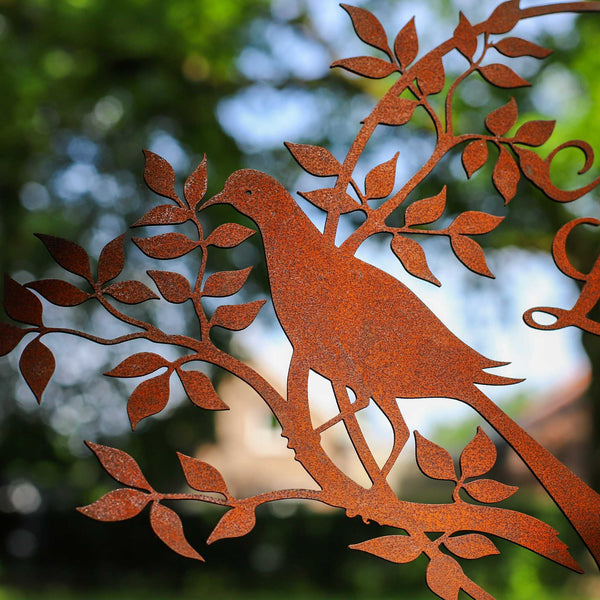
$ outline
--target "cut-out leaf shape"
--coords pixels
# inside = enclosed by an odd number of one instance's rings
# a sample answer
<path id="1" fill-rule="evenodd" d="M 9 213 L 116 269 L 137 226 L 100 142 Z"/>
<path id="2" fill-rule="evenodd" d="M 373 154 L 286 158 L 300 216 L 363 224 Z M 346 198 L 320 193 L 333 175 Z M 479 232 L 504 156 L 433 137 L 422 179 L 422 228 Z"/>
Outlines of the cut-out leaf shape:
<path id="1" fill-rule="evenodd" d="M 98 263 L 97 274 L 98 272 L 97 282 L 100 286 L 104 284 L 118 276 L 122 272 L 125 263 L 124 248 L 124 233 L 108 243 L 101 252 Z"/>
<path id="2" fill-rule="evenodd" d="M 476 140 L 469 143 L 465 148 L 462 155 L 462 163 L 468 178 L 469 178 L 487 162 L 489 154 L 487 147 L 487 143 L 483 140 Z"/>
<path id="3" fill-rule="evenodd" d="M 138 515 L 145 507 L 151 498 L 148 494 L 138 490 L 122 488 L 109 492 L 92 504 L 82 507 L 78 507 L 77 510 L 86 516 L 99 521 L 108 522 L 121 521 L 129 519 Z"/>
<path id="4" fill-rule="evenodd" d="M 244 536 L 254 528 L 256 521 L 254 509 L 241 506 L 232 509 L 225 513 L 217 524 L 207 540 L 207 544 L 210 544 L 221 539 L 231 538 Z"/>
<path id="5" fill-rule="evenodd" d="M 232 248 L 239 245 L 253 235 L 254 235 L 255 231 L 239 224 L 233 223 L 226 223 L 218 227 L 210 234 L 206 240 L 206 244 L 224 248 Z"/>
<path id="6" fill-rule="evenodd" d="M 498 226 L 505 218 L 478 211 L 467 211 L 458 215 L 449 227 L 451 234 L 464 235 L 475 235 L 488 233 Z"/>
<path id="7" fill-rule="evenodd" d="M 410 121 L 419 102 L 415 100 L 411 100 L 404 98 L 394 97 L 390 97 L 380 104 L 377 109 L 376 115 L 379 123 L 383 125 L 396 126 L 400 126 L 405 124 Z"/>
<path id="8" fill-rule="evenodd" d="M 518 487 L 507 485 L 492 479 L 479 479 L 463 485 L 463 487 L 471 497 L 477 501 L 484 503 L 496 503 L 507 499 L 518 491 Z"/>
<path id="9" fill-rule="evenodd" d="M 420 556 L 422 550 L 417 544 L 412 537 L 404 535 L 389 535 L 365 541 L 361 543 L 350 545 L 350 549 L 360 550 L 374 555 L 389 561 L 401 564 L 411 562 Z"/>
<path id="10" fill-rule="evenodd" d="M 431 478 L 441 480 L 456 481 L 457 479 L 452 458 L 448 451 L 436 444 L 423 437 L 417 430 L 414 433 L 416 444 L 416 457 L 418 466 L 425 475 Z"/>
<path id="11" fill-rule="evenodd" d="M 463 480 L 472 477 L 479 477 L 489 472 L 496 462 L 497 452 L 494 444 L 481 427 L 478 427 L 476 434 L 463 450 L 460 457 L 461 474 Z"/>
<path id="12" fill-rule="evenodd" d="M 168 371 L 164 373 L 144 381 L 135 388 L 128 401 L 127 409 L 132 429 L 134 431 L 140 421 L 147 417 L 158 413 L 164 409 L 168 402 L 169 398 L 169 381 L 171 373 Z"/>
<path id="13" fill-rule="evenodd" d="M 36 338 L 25 347 L 20 358 L 19 365 L 20 370 L 26 382 L 34 394 L 38 403 L 42 402 L 42 395 L 47 385 L 55 370 L 55 360 L 51 351 L 37 338 Z"/>
<path id="14" fill-rule="evenodd" d="M 488 538 L 480 534 L 468 534 L 448 537 L 444 542 L 444 544 L 448 550 L 457 556 L 464 559 L 477 559 L 487 556 L 500 554 L 500 552 L 493 542 Z"/>
<path id="15" fill-rule="evenodd" d="M 433 55 L 422 60 L 419 66 L 417 74 L 417 82 L 422 93 L 426 96 L 437 94 L 443 90 L 445 85 L 445 72 L 441 56 L 437 55 Z"/>
<path id="16" fill-rule="evenodd" d="M 158 296 L 151 291 L 146 285 L 138 281 L 133 280 L 129 281 L 118 282 L 111 284 L 102 291 L 115 299 L 126 304 L 137 304 L 152 299 L 158 299 Z"/>
<path id="17" fill-rule="evenodd" d="M 163 297 L 168 301 L 174 303 L 180 303 L 184 302 L 190 298 L 192 294 L 190 284 L 186 277 L 176 272 L 162 271 L 156 271 L 152 270 L 147 272 L 149 276 L 153 279 Z"/>
<path id="18" fill-rule="evenodd" d="M 118 449 L 86 441 L 85 443 L 95 455 L 98 459 L 105 471 L 118 482 L 131 487 L 140 488 L 152 492 L 152 488 L 146 479 L 136 461 L 130 455 L 123 451 Z"/>
<path id="19" fill-rule="evenodd" d="M 379 20 L 369 11 L 365 9 L 345 4 L 339 4 L 350 16 L 355 30 L 359 38 L 364 42 L 382 51 L 392 58 L 385 31 Z"/>
<path id="20" fill-rule="evenodd" d="M 190 457 L 178 452 L 177 454 L 179 459 L 187 482 L 189 486 L 198 491 L 211 492 L 216 492 L 228 496 L 228 489 L 224 480 L 219 471 L 209 464 L 192 457 Z"/>
<path id="21" fill-rule="evenodd" d="M 144 179 L 149 188 L 156 193 L 162 196 L 178 202 L 178 197 L 174 189 L 175 181 L 175 174 L 173 169 L 169 163 L 163 158 L 156 154 L 148 150 L 143 151 L 145 158 Z"/>
<path id="22" fill-rule="evenodd" d="M 178 224 L 184 223 L 192 217 L 191 210 L 170 204 L 155 206 L 133 224 L 132 227 Z"/>
<path id="23" fill-rule="evenodd" d="M 42 304 L 36 295 L 24 286 L 17 282 L 9 276 L 5 274 L 4 283 L 4 306 L 7 314 L 13 319 L 20 322 L 37 326 L 42 326 L 42 315 L 43 309 Z"/>
<path id="24" fill-rule="evenodd" d="M 470 238 L 462 235 L 451 235 L 451 246 L 456 256 L 467 268 L 476 273 L 490 278 L 494 278 L 494 276 L 488 267 L 482 247 L 476 242 Z"/>
<path id="25" fill-rule="evenodd" d="M 185 537 L 183 530 L 183 526 L 180 517 L 173 510 L 157 502 L 153 502 L 150 512 L 150 521 L 152 529 L 159 539 L 173 551 L 187 558 L 190 558 L 204 562 L 202 557 L 189 543 Z"/>
<path id="26" fill-rule="evenodd" d="M 521 77 L 510 68 L 505 65 L 498 63 L 479 67 L 478 70 L 483 77 L 491 84 L 503 88 L 513 88 L 529 86 L 532 85 L 530 83 Z"/>
<path id="27" fill-rule="evenodd" d="M 344 214 L 355 211 L 360 209 L 360 205 L 350 196 L 345 192 L 336 188 L 324 188 L 307 192 L 299 192 L 300 195 L 315 206 L 329 213 L 338 214 Z"/>
<path id="28" fill-rule="evenodd" d="M 496 34 L 506 33 L 515 27 L 519 20 L 520 14 L 520 10 L 519 6 L 520 0 L 507 0 L 495 8 L 487 22 L 487 30 L 489 33 Z"/>
<path id="29" fill-rule="evenodd" d="M 478 44 L 476 31 L 468 19 L 461 11 L 460 16 L 459 23 L 454 32 L 454 37 L 457 48 L 471 63 Z"/>
<path id="30" fill-rule="evenodd" d="M 516 146 L 515 151 L 519 158 L 520 167 L 525 177 L 541 189 L 552 199 L 556 199 L 552 191 L 556 191 L 551 182 L 549 176 L 549 165 L 535 152 L 522 147 Z"/>
<path id="31" fill-rule="evenodd" d="M 244 329 L 250 325 L 255 319 L 266 300 L 259 300 L 248 303 L 239 305 L 224 305 L 217 307 L 210 321 L 210 326 L 219 326 L 227 329 L 236 331 Z"/>
<path id="32" fill-rule="evenodd" d="M 301 167 L 310 174 L 321 177 L 336 176 L 341 172 L 342 166 L 329 150 L 319 146 L 304 144 L 296 144 L 289 142 L 285 142 L 286 147 Z"/>
<path id="33" fill-rule="evenodd" d="M 125 359 L 118 365 L 106 373 L 106 376 L 127 378 L 130 377 L 140 377 L 151 373 L 163 367 L 167 367 L 170 363 L 164 358 L 158 354 L 147 352 L 141 352 L 133 355 Z"/>
<path id="34" fill-rule="evenodd" d="M 373 168 L 367 175 L 365 179 L 365 187 L 367 199 L 378 199 L 386 197 L 392 192 L 395 181 L 397 160 L 400 153 L 396 153 L 393 158 Z"/>
<path id="35" fill-rule="evenodd" d="M 402 69 L 406 69 L 414 60 L 418 53 L 419 46 L 418 41 L 418 37 L 415 25 L 415 21 L 414 17 L 400 30 L 396 37 L 394 45 L 394 51 Z"/>
<path id="36" fill-rule="evenodd" d="M 19 343 L 26 334 L 27 332 L 23 329 L 10 324 L 0 323 L 0 356 L 4 356 L 13 350 Z"/>
<path id="37" fill-rule="evenodd" d="M 526 40 L 516 37 L 507 37 L 495 43 L 494 46 L 498 51 L 504 55 L 512 58 L 516 57 L 529 56 L 541 59 L 548 57 L 553 51 Z"/>
<path id="38" fill-rule="evenodd" d="M 331 64 L 331 68 L 340 67 L 357 75 L 374 79 L 381 79 L 386 77 L 398 70 L 395 64 L 376 57 L 366 56 L 359 56 L 335 61 Z"/>
<path id="39" fill-rule="evenodd" d="M 86 293 L 69 283 L 61 280 L 51 279 L 43 280 L 30 282 L 27 287 L 34 289 L 50 302 L 56 305 L 66 307 L 79 305 L 93 297 L 91 294 Z"/>
<path id="40" fill-rule="evenodd" d="M 184 185 L 184 196 L 190 208 L 195 209 L 204 197 L 207 190 L 207 158 L 205 153 L 201 162 L 187 179 Z"/>
<path id="41" fill-rule="evenodd" d="M 433 275 L 429 268 L 424 251 L 418 242 L 409 238 L 399 235 L 395 235 L 392 240 L 391 245 L 392 250 L 401 262 L 405 269 L 412 275 L 429 282 L 439 287 L 441 284 L 437 278 Z"/>
<path id="42" fill-rule="evenodd" d="M 538 120 L 525 123 L 518 129 L 515 135 L 515 140 L 519 143 L 535 147 L 540 146 L 546 142 L 551 136 L 555 127 L 556 121 L 552 120 Z"/>
<path id="43" fill-rule="evenodd" d="M 486 126 L 490 132 L 497 136 L 504 136 L 516 122 L 518 117 L 518 108 L 515 99 L 511 98 L 508 103 L 491 112 L 486 118 L 485 121 Z"/>
<path id="44" fill-rule="evenodd" d="M 445 209 L 446 204 L 447 190 L 445 185 L 441 192 L 437 195 L 414 202 L 408 207 L 405 213 L 405 225 L 407 227 L 432 223 L 441 217 Z"/>
<path id="45" fill-rule="evenodd" d="M 444 600 L 458 600 L 460 589 L 465 576 L 463 571 L 458 562 L 451 557 L 443 554 L 439 554 L 434 556 L 427 565 L 426 574 L 426 582 L 431 591 Z"/>
<path id="46" fill-rule="evenodd" d="M 88 254 L 81 246 L 63 238 L 42 234 L 35 234 L 43 243 L 55 261 L 66 270 L 71 272 L 84 278 L 91 283 L 92 279 Z"/>
<path id="47" fill-rule="evenodd" d="M 224 297 L 232 295 L 238 292 L 244 285 L 253 267 L 248 267 L 241 270 L 216 272 L 208 277 L 204 285 L 202 292 L 204 296 L 213 297 Z"/>
<path id="48" fill-rule="evenodd" d="M 493 171 L 492 178 L 493 183 L 499 193 L 503 196 L 505 205 L 509 203 L 516 195 L 518 183 L 520 179 L 520 170 L 513 156 L 501 145 L 498 159 Z"/>
<path id="49" fill-rule="evenodd" d="M 152 258 L 163 259 L 172 259 L 180 257 L 190 252 L 198 246 L 199 242 L 192 240 L 183 234 L 179 233 L 168 233 L 146 238 L 133 238 L 132 241 L 148 256 Z"/>
<path id="50" fill-rule="evenodd" d="M 230 408 L 219 397 L 210 380 L 204 373 L 197 371 L 189 371 L 178 369 L 177 373 L 190 400 L 198 407 L 208 410 L 227 410 Z"/>

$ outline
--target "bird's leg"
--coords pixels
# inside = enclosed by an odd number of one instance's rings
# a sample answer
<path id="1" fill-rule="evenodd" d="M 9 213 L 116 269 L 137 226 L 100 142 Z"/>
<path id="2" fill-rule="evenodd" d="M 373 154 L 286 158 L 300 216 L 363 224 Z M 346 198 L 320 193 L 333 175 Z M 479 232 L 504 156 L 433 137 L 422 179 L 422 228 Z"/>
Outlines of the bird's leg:
<path id="1" fill-rule="evenodd" d="M 348 400 L 346 406 L 350 409 L 347 411 L 343 410 L 339 400 L 338 393 L 334 386 L 334 392 L 336 397 L 336 401 L 340 410 L 340 412 L 334 417 L 325 422 L 315 429 L 318 434 L 332 427 L 341 421 L 345 421 L 346 417 L 359 411 L 365 408 L 369 405 L 370 399 L 368 396 L 358 396 L 356 400 L 352 403 Z M 347 398 L 347 394 L 344 389 L 343 395 Z"/>
<path id="2" fill-rule="evenodd" d="M 335 397 L 340 411 L 338 422 L 342 419 L 351 441 L 361 462 L 371 481 L 375 485 L 387 484 L 385 478 L 372 453 L 361 429 L 355 413 L 359 410 L 358 406 L 368 406 L 369 400 L 369 396 L 357 394 L 357 400 L 352 404 L 349 398 L 348 394 L 344 386 L 332 380 Z"/>
<path id="3" fill-rule="evenodd" d="M 396 398 L 392 398 L 383 405 L 376 401 L 390 423 L 393 430 L 394 438 L 393 446 L 391 452 L 382 469 L 382 473 L 386 478 L 395 463 L 400 453 L 404 447 L 410 436 L 410 432 L 399 408 Z"/>

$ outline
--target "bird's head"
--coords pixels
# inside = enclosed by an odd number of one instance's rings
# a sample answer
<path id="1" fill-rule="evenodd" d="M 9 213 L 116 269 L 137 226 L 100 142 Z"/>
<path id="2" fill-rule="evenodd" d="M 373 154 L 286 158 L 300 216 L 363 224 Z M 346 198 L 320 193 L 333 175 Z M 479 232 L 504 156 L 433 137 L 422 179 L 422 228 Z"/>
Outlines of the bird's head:
<path id="1" fill-rule="evenodd" d="M 272 177 L 259 171 L 248 169 L 243 169 L 235 172 L 228 178 L 222 191 L 204 203 L 201 209 L 217 204 L 229 204 L 259 224 L 265 219 L 275 215 L 280 204 L 290 197 L 284 187 Z"/>

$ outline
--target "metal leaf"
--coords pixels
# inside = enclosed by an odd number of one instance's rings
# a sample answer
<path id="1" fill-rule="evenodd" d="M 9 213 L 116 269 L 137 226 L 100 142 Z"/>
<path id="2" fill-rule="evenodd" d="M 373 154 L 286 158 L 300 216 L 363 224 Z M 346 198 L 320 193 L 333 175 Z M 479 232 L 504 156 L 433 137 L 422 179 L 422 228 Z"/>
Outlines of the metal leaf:
<path id="1" fill-rule="evenodd" d="M 38 405 L 42 400 L 42 395 L 47 385 L 55 370 L 55 360 L 51 351 L 37 337 L 26 346 L 20 358 L 19 365 L 20 370 L 26 382 L 37 399 Z"/>
<path id="2" fill-rule="evenodd" d="M 244 269 L 233 271 L 225 271 L 214 273 L 207 278 L 202 291 L 203 296 L 214 297 L 224 297 L 232 295 L 238 292 L 244 285 L 253 267 L 248 267 Z"/>
<path id="3" fill-rule="evenodd" d="M 170 364 L 167 360 L 158 354 L 147 352 L 141 352 L 133 355 L 125 359 L 111 370 L 104 374 L 112 377 L 140 377 L 151 373 Z"/>
<path id="4" fill-rule="evenodd" d="M 507 37 L 495 43 L 494 46 L 499 52 L 508 57 L 516 57 L 529 56 L 541 59 L 548 57 L 553 51 L 526 40 L 516 37 Z"/>
<path id="5" fill-rule="evenodd" d="M 471 235 L 476 235 L 488 233 L 497 227 L 505 218 L 478 211 L 467 211 L 458 215 L 451 224 L 449 228 L 452 234 Z"/>
<path id="6" fill-rule="evenodd" d="M 361 56 L 338 60 L 332 63 L 330 67 L 340 67 L 357 75 L 374 79 L 381 79 L 386 77 L 398 70 L 395 64 L 376 57 L 366 56 Z"/>
<path id="7" fill-rule="evenodd" d="M 91 294 L 84 292 L 71 284 L 61 280 L 51 279 L 28 282 L 27 287 L 33 289 L 43 296 L 48 301 L 56 305 L 66 307 L 77 306 L 94 297 Z"/>
<path id="8" fill-rule="evenodd" d="M 394 186 L 396 174 L 396 166 L 399 153 L 397 152 L 393 158 L 373 168 L 367 175 L 365 179 L 365 192 L 367 199 L 379 199 L 388 196 L 392 191 Z"/>
<path id="9" fill-rule="evenodd" d="M 146 183 L 151 190 L 160 195 L 171 199 L 177 202 L 178 197 L 174 189 L 175 179 L 175 174 L 173 169 L 169 163 L 163 158 L 156 154 L 148 150 L 144 150 L 145 161 L 144 178 Z"/>
<path id="10" fill-rule="evenodd" d="M 163 259 L 172 259 L 180 257 L 188 253 L 199 246 L 199 242 L 192 240 L 183 234 L 179 233 L 168 233 L 146 238 L 133 238 L 133 241 L 144 253 L 152 258 Z"/>
<path id="11" fill-rule="evenodd" d="M 150 512 L 150 521 L 152 529 L 162 542 L 175 552 L 187 558 L 190 558 L 204 562 L 202 557 L 189 543 L 185 537 L 181 520 L 177 514 L 172 510 L 157 502 L 153 502 Z"/>
<path id="12" fill-rule="evenodd" d="M 458 600 L 461 585 L 465 577 L 463 571 L 458 562 L 449 556 L 442 554 L 434 556 L 430 561 L 427 567 L 426 574 L 426 582 L 431 591 L 444 600 Z"/>
<path id="13" fill-rule="evenodd" d="M 517 186 L 520 179 L 520 170 L 513 156 L 501 145 L 499 156 L 496 164 L 494 168 L 492 178 L 494 185 L 498 191 L 504 198 L 504 203 L 507 204 L 513 199 L 517 191 Z"/>
<path id="14" fill-rule="evenodd" d="M 53 258 L 64 269 L 82 277 L 91 283 L 92 279 L 88 254 L 81 246 L 63 238 L 37 233 L 36 236 L 42 241 Z"/>
<path id="15" fill-rule="evenodd" d="M 26 334 L 26 330 L 10 324 L 0 323 L 0 356 L 4 356 L 10 352 L 16 347 Z"/>
<path id="16" fill-rule="evenodd" d="M 181 303 L 191 298 L 192 293 L 191 287 L 187 278 L 180 274 L 175 272 L 165 271 L 156 271 L 152 270 L 147 272 L 149 276 L 153 279 L 163 297 L 168 301 L 172 303 Z"/>
<path id="17" fill-rule="evenodd" d="M 447 537 L 444 544 L 448 550 L 460 558 L 473 560 L 487 556 L 500 554 L 500 552 L 494 543 L 488 538 L 480 534 L 476 534 L 472 533 L 463 535 Z"/>
<path id="18" fill-rule="evenodd" d="M 234 508 L 225 513 L 217 524 L 207 540 L 207 544 L 210 544 L 221 539 L 239 537 L 243 536 L 250 532 L 254 527 L 256 522 L 256 517 L 253 509 L 244 506 Z"/>
<path id="19" fill-rule="evenodd" d="M 209 464 L 192 457 L 190 457 L 178 452 L 177 454 L 179 459 L 187 482 L 189 486 L 198 491 L 215 492 L 228 496 L 228 488 L 219 471 Z"/>
<path id="20" fill-rule="evenodd" d="M 463 450 L 460 457 L 460 462 L 462 479 L 474 477 L 479 477 L 490 471 L 496 462 L 497 452 L 494 444 L 481 427 L 478 427 L 476 434 Z"/>
<path id="21" fill-rule="evenodd" d="M 342 167 L 338 160 L 333 156 L 329 150 L 319 146 L 304 144 L 296 144 L 289 142 L 285 142 L 286 147 L 301 167 L 310 174 L 321 177 L 335 176 L 339 174 Z"/>
<path id="22" fill-rule="evenodd" d="M 86 441 L 85 443 L 95 455 L 107 473 L 118 482 L 131 487 L 140 488 L 147 491 L 152 491 L 152 488 L 146 479 L 136 461 L 130 455 L 123 451 L 118 449 Z"/>
<path id="23" fill-rule="evenodd" d="M 483 77 L 491 84 L 503 88 L 513 88 L 529 86 L 532 85 L 529 82 L 522 78 L 510 68 L 500 63 L 495 63 L 493 64 L 479 67 L 478 70 Z"/>
<path id="24" fill-rule="evenodd" d="M 192 218 L 192 214 L 189 209 L 169 204 L 164 204 L 152 208 L 148 212 L 132 225 L 132 227 L 163 225 L 180 224 L 185 222 Z"/>
<path id="25" fill-rule="evenodd" d="M 192 403 L 201 408 L 208 410 L 227 410 L 230 408 L 219 397 L 210 380 L 204 373 L 197 371 L 188 371 L 178 368 L 177 372 L 185 390 Z"/>
<path id="26" fill-rule="evenodd" d="M 129 399 L 127 406 L 127 410 L 132 429 L 134 431 L 140 421 L 147 417 L 158 413 L 164 409 L 168 402 L 169 398 L 169 381 L 171 373 L 167 372 L 142 382 L 135 388 Z"/>
<path id="27" fill-rule="evenodd" d="M 460 235 L 451 235 L 451 246 L 458 259 L 469 269 L 476 273 L 487 277 L 494 278 L 494 276 L 489 269 L 486 262 L 484 252 L 480 245 L 470 238 Z"/>
<path id="28" fill-rule="evenodd" d="M 407 227 L 432 223 L 441 217 L 446 207 L 447 189 L 445 185 L 441 192 L 434 196 L 413 202 L 406 210 L 404 220 Z"/>
<path id="29" fill-rule="evenodd" d="M 114 299 L 126 304 L 137 304 L 152 299 L 156 299 L 160 298 L 144 284 L 135 280 L 118 282 L 111 284 L 104 289 L 103 292 L 113 297 Z"/>
<path id="30" fill-rule="evenodd" d="M 145 508 L 150 499 L 149 494 L 137 490 L 126 488 L 110 491 L 92 504 L 82 507 L 76 508 L 79 512 L 97 521 L 110 522 L 126 520 L 136 516 Z"/>
<path id="31" fill-rule="evenodd" d="M 518 487 L 507 485 L 491 479 L 479 479 L 464 485 L 463 487 L 472 498 L 480 502 L 487 503 L 496 503 L 507 499 L 518 491 Z"/>
<path id="32" fill-rule="evenodd" d="M 226 329 L 238 331 L 246 328 L 253 322 L 266 300 L 260 300 L 240 305 L 224 305 L 217 307 L 210 321 L 210 326 L 219 326 Z"/>
<path id="33" fill-rule="evenodd" d="M 419 47 L 417 31 L 416 30 L 414 16 L 400 31 L 396 37 L 394 45 L 394 50 L 399 63 L 402 69 L 406 69 L 414 60 L 417 56 Z"/>
<path id="34" fill-rule="evenodd" d="M 478 44 L 476 31 L 468 19 L 461 11 L 460 16 L 459 23 L 454 32 L 454 37 L 457 48 L 471 63 Z"/>
<path id="35" fill-rule="evenodd" d="M 205 153 L 201 162 L 187 179 L 184 185 L 184 195 L 191 209 L 195 209 L 204 197 L 207 190 L 207 158 Z"/>
<path id="36" fill-rule="evenodd" d="M 4 306 L 7 314 L 14 320 L 36 326 L 42 326 L 42 316 L 43 308 L 41 303 L 35 294 L 25 287 L 17 282 L 9 276 L 5 274 L 4 283 Z"/>
<path id="37" fill-rule="evenodd" d="M 231 223 L 226 223 L 218 227 L 210 234 L 206 240 L 207 245 L 211 245 L 223 248 L 232 248 L 239 245 L 250 237 L 255 234 L 255 231 L 239 224 Z"/>
<path id="38" fill-rule="evenodd" d="M 339 4 L 350 16 L 355 30 L 359 38 L 366 43 L 382 51 L 392 58 L 385 31 L 379 20 L 369 11 L 365 9 L 345 4 Z"/>
<path id="39" fill-rule="evenodd" d="M 486 141 L 482 140 L 476 140 L 469 143 L 465 148 L 462 155 L 462 163 L 468 178 L 469 178 L 486 163 L 489 155 Z"/>
<path id="40" fill-rule="evenodd" d="M 441 480 L 456 481 L 457 479 L 452 458 L 448 451 L 434 443 L 423 437 L 419 432 L 415 431 L 414 434 L 416 445 L 416 457 L 418 466 L 425 475 L 431 478 Z"/>
<path id="41" fill-rule="evenodd" d="M 375 555 L 391 562 L 402 564 L 411 562 L 420 556 L 422 550 L 416 543 L 412 537 L 404 535 L 390 535 L 376 538 L 360 543 L 348 546 L 352 549 L 359 550 Z"/>
<path id="42" fill-rule="evenodd" d="M 125 263 L 124 248 L 124 233 L 107 244 L 101 252 L 98 263 L 98 271 L 97 284 L 102 285 L 118 276 L 122 271 Z"/>
<path id="43" fill-rule="evenodd" d="M 490 132 L 497 136 L 503 136 L 513 127 L 517 120 L 518 116 L 518 108 L 515 99 L 511 97 L 508 103 L 492 111 L 485 119 L 485 123 Z"/>
<path id="44" fill-rule="evenodd" d="M 526 122 L 518 129 L 515 135 L 515 141 L 522 144 L 536 147 L 544 144 L 551 136 L 555 127 L 556 121 L 540 120 Z"/>
<path id="45" fill-rule="evenodd" d="M 439 287 L 442 285 L 429 269 L 425 253 L 419 243 L 411 239 L 401 235 L 395 235 L 392 239 L 391 248 L 406 270 L 412 275 L 429 282 Z"/>

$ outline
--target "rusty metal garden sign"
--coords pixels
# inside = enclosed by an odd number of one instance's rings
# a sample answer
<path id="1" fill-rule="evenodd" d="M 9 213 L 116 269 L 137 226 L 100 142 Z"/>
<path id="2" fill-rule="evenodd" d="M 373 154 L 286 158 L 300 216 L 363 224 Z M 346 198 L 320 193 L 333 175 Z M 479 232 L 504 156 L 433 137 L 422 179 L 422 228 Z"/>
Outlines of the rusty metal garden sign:
<path id="1" fill-rule="evenodd" d="M 485 117 L 486 132 L 459 131 L 453 115 L 453 99 L 458 86 L 468 77 L 478 75 L 489 84 L 509 90 L 530 84 L 511 68 L 509 58 L 527 56 L 544 59 L 551 51 L 510 33 L 521 20 L 559 12 L 600 12 L 600 2 L 570 2 L 521 9 L 517 0 L 499 4 L 487 20 L 474 25 L 462 13 L 452 37 L 419 58 L 418 36 L 413 19 L 396 35 L 392 49 L 380 20 L 365 9 L 344 5 L 359 38 L 382 54 L 342 59 L 332 65 L 365 77 L 380 79 L 396 74 L 392 84 L 363 122 L 343 161 L 338 161 L 325 147 L 285 143 L 298 164 L 314 177 L 335 177 L 335 185 L 301 193 L 303 197 L 327 213 L 324 231 L 318 231 L 282 185 L 268 175 L 251 169 L 232 173 L 220 194 L 208 199 L 206 157 L 185 182 L 182 197 L 175 190 L 175 174 L 168 162 L 147 151 L 144 178 L 151 190 L 168 200 L 145 213 L 133 226 L 157 227 L 192 223 L 195 237 L 175 231 L 132 239 L 142 252 L 154 259 L 175 259 L 194 251 L 199 269 L 192 280 L 171 269 L 147 271 L 164 301 L 192 304 L 199 327 L 198 337 L 170 333 L 130 315 L 124 307 L 160 297 L 142 282 L 118 280 L 125 264 L 124 235 L 112 240 L 101 252 L 95 274 L 82 247 L 59 237 L 37 235 L 59 266 L 81 277 L 81 288 L 55 278 L 20 284 L 7 275 L 5 285 L 6 314 L 24 326 L 0 324 L 0 354 L 8 354 L 27 338 L 18 366 L 39 403 L 55 368 L 55 358 L 42 339 L 53 333 L 77 335 L 103 346 L 147 339 L 149 351 L 133 354 L 106 374 L 118 378 L 148 376 L 128 398 L 127 409 L 132 428 L 168 405 L 171 377 L 179 378 L 190 400 L 202 410 L 227 409 L 206 375 L 187 364 L 199 361 L 222 367 L 251 386 L 270 408 L 297 460 L 317 484 L 315 489 L 284 489 L 245 498 L 233 498 L 223 477 L 214 467 L 194 457 L 179 454 L 183 476 L 195 493 L 161 493 L 151 486 L 133 457 L 118 449 L 86 442 L 107 472 L 123 486 L 78 511 L 101 522 L 135 518 L 148 504 L 151 528 L 168 547 L 187 558 L 204 560 L 186 539 L 179 516 L 162 502 L 185 499 L 228 507 L 209 536 L 208 543 L 248 534 L 254 527 L 257 506 L 290 498 L 318 501 L 397 530 L 396 534 L 359 541 L 351 547 L 396 563 L 409 563 L 423 554 L 428 558 L 425 579 L 432 592 L 445 600 L 456 600 L 461 590 L 476 600 L 492 597 L 466 575 L 457 559 L 475 559 L 499 553 L 492 537 L 507 539 L 571 570 L 582 571 L 555 529 L 533 517 L 501 506 L 518 488 L 486 477 L 496 462 L 496 446 L 480 427 L 461 454 L 458 471 L 447 451 L 415 431 L 417 465 L 427 477 L 454 483 L 448 503 L 434 505 L 403 500 L 389 487 L 388 476 L 411 435 L 396 399 L 449 398 L 468 404 L 513 448 L 568 519 L 600 565 L 600 495 L 567 468 L 477 388 L 476 384 L 509 385 L 519 381 L 488 371 L 505 363 L 484 357 L 454 335 L 412 291 L 390 275 L 354 257 L 357 249 L 370 235 L 391 234 L 391 249 L 409 274 L 439 286 L 420 244 L 408 235 L 447 237 L 458 260 L 478 275 L 492 277 L 481 247 L 473 237 L 501 227 L 502 217 L 478 211 L 461 212 L 446 228 L 435 228 L 446 209 L 446 187 L 431 197 L 420 197 L 418 186 L 450 151 L 458 149 L 468 178 L 492 159 L 487 150 L 496 146 L 492 180 L 506 205 L 515 197 L 519 180 L 527 179 L 555 202 L 573 202 L 600 184 L 600 178 L 571 192 L 556 188 L 549 175 L 554 156 L 564 148 L 578 148 L 585 157 L 584 173 L 591 168 L 595 154 L 587 141 L 567 141 L 543 158 L 536 150 L 553 134 L 554 121 L 534 120 L 515 128 L 520 109 L 513 97 Z M 209 335 L 213 326 L 238 331 L 250 326 L 266 300 L 221 305 L 208 316 L 202 298 L 232 296 L 244 286 L 251 268 L 206 274 L 207 259 L 213 248 L 234 248 L 256 232 L 239 224 L 225 222 L 208 234 L 201 225 L 202 212 L 217 204 L 229 204 L 254 222 L 263 239 L 273 307 L 293 350 L 285 398 L 254 369 L 214 344 Z M 373 132 L 381 125 L 400 127 L 408 123 L 417 109 L 426 113 L 436 129 L 436 144 L 428 160 L 394 193 L 397 155 L 369 171 L 363 183 L 355 179 L 355 168 Z M 592 334 L 600 334 L 600 325 L 587 316 L 600 297 L 600 258 L 588 275 L 571 266 L 564 247 L 570 231 L 581 225 L 600 225 L 597 218 L 581 217 L 565 224 L 557 231 L 552 250 L 557 266 L 568 276 L 585 283 L 573 308 L 535 307 L 524 313 L 525 323 L 540 330 L 575 326 Z M 111 315 L 130 326 L 131 332 L 111 339 L 45 322 L 41 298 L 62 307 L 96 301 Z M 365 488 L 344 474 L 321 447 L 321 434 L 342 422 L 371 483 Z M 376 461 L 356 415 L 373 401 L 387 417 L 394 433 L 393 448 L 382 466 Z M 340 412 L 322 425 L 314 426 L 308 404 L 308 377 L 311 370 L 330 380 Z M 359 210 L 365 219 L 341 244 L 335 245 L 340 216 Z M 455 51 L 464 57 L 464 71 L 452 81 L 447 81 L 442 58 Z M 151 350 L 151 343 L 174 345 L 185 353 L 172 361 Z M 402 205 L 404 225 L 392 227 L 385 220 Z M 542 311 L 555 317 L 553 325 L 541 325 L 535 316 Z M 429 99 L 442 96 L 441 111 Z"/>

